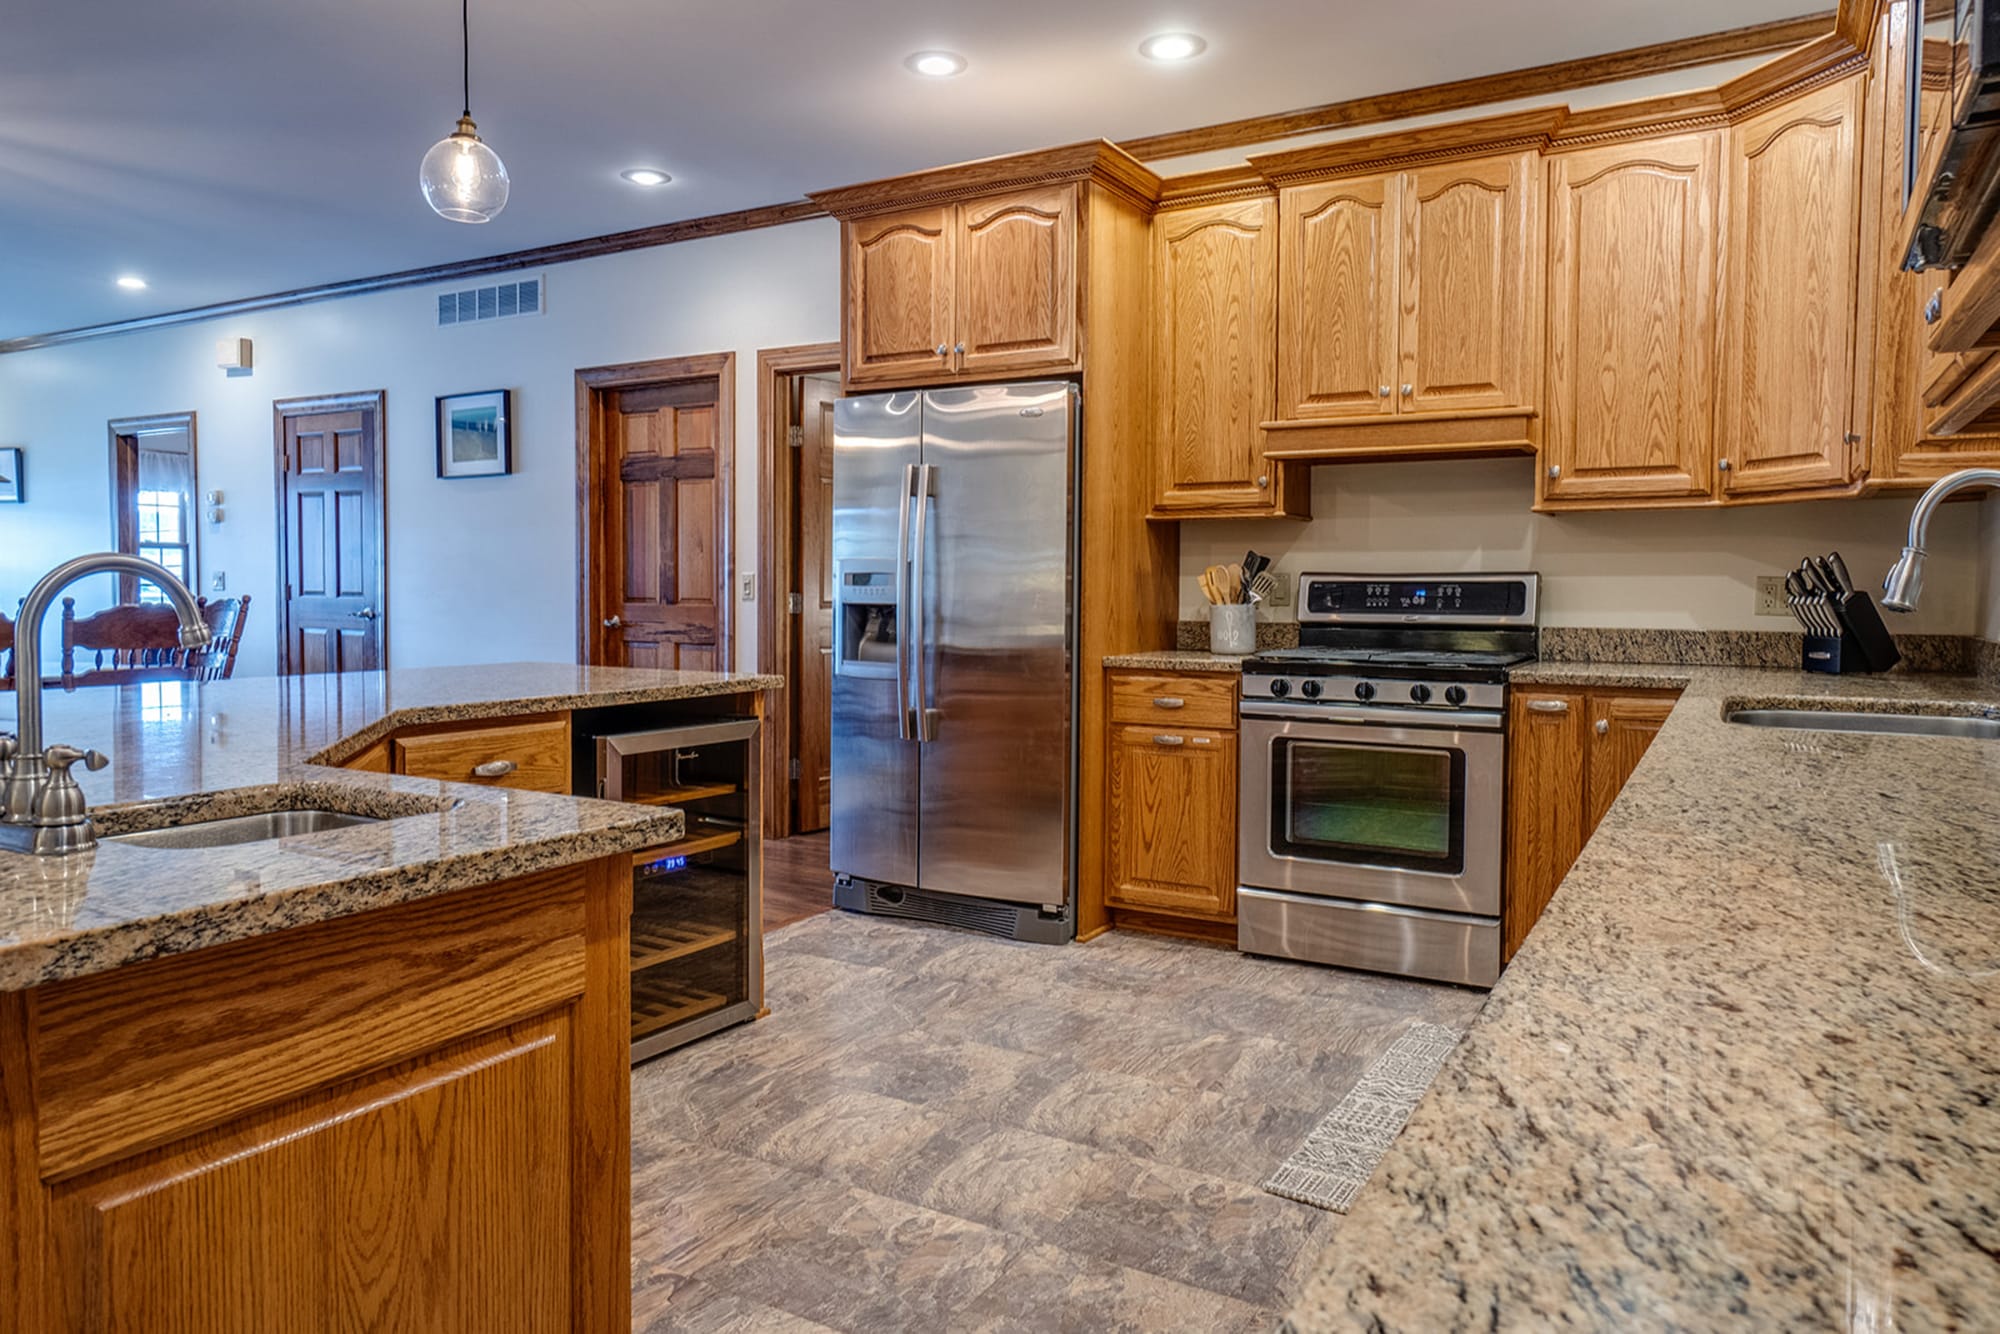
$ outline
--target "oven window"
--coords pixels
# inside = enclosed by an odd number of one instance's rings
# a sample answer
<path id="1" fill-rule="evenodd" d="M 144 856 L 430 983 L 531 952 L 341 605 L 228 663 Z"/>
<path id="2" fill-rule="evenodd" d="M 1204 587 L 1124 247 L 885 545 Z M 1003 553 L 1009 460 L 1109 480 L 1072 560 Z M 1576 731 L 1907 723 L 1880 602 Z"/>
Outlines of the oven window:
<path id="1" fill-rule="evenodd" d="M 1309 859 L 1406 868 L 1456 875 L 1463 869 L 1465 757 L 1457 750 L 1379 746 L 1284 738 L 1273 747 L 1272 847 L 1276 853 Z"/>

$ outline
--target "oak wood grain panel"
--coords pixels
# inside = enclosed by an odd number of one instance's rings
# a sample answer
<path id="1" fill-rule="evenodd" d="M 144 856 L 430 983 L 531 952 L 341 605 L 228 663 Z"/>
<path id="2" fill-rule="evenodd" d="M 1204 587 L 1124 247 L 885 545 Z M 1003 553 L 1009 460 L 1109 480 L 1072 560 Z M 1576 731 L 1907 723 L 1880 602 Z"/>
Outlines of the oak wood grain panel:
<path id="1" fill-rule="evenodd" d="M 26 992 L 0 992 L 0 1223 L 0 1328 L 33 1332 L 45 1328 L 43 1300 L 48 1239 L 47 1196 L 40 1180 L 30 1036 L 32 1029 Z"/>
<path id="2" fill-rule="evenodd" d="M 1504 918 L 1504 951 L 1509 959 L 1519 948 L 1581 850 L 1585 839 L 1587 738 L 1586 701 L 1582 691 L 1518 687 L 1511 692 L 1507 798 L 1509 830 Z"/>
<path id="3" fill-rule="evenodd" d="M 1595 506 L 1633 498 L 1709 497 L 1713 493 L 1716 312 L 1719 275 L 1718 219 L 1722 141 L 1720 131 L 1637 142 L 1559 156 L 1550 163 L 1547 387 L 1539 496 L 1546 509 L 1586 501 Z"/>
<path id="4" fill-rule="evenodd" d="M 1385 175 L 1294 187 L 1280 191 L 1278 418 L 1290 420 L 1391 416 L 1399 408 L 1392 385 L 1397 365 L 1397 317 L 1398 249 L 1401 226 L 1401 177 Z"/>
<path id="5" fill-rule="evenodd" d="M 372 744 L 343 762 L 339 767 L 364 772 L 393 773 L 391 743 L 387 738 Z"/>
<path id="6" fill-rule="evenodd" d="M 433 779 L 561 794 L 571 793 L 570 721 L 566 715 L 553 721 L 515 723 L 393 738 L 391 742 L 395 772 Z M 482 777 L 474 772 L 477 766 L 502 761 L 513 762 L 515 769 L 498 777 Z"/>
<path id="7" fill-rule="evenodd" d="M 1807 492 L 1845 487 L 1853 480 L 1856 453 L 1849 442 L 1858 274 L 1859 156 L 1862 80 L 1850 79 L 1794 99 L 1734 127 L 1730 133 L 1729 264 L 1725 296 L 1727 338 L 1718 455 L 1729 463 L 1721 481 L 1724 497 L 1757 492 Z"/>
<path id="8" fill-rule="evenodd" d="M 1287 487 L 1286 471 L 1265 462 L 1263 422 L 1274 416 L 1277 327 L 1277 202 L 1268 192 L 1258 199 L 1164 212 L 1154 221 L 1157 315 L 1154 331 L 1155 377 L 1159 399 L 1157 448 L 1163 477 L 1154 512 L 1167 516 L 1300 514 L 1305 508 L 1307 487 Z"/>
<path id="9" fill-rule="evenodd" d="M 1535 452 L 1541 437 L 1540 416 L 1525 408 L 1360 418 L 1268 422 L 1265 457 L 1276 460 L 1356 461 L 1398 458 L 1494 457 Z"/>
<path id="10" fill-rule="evenodd" d="M 1233 917 L 1235 902 L 1237 750 L 1234 733 L 1153 726 L 1117 728 L 1112 734 L 1109 763 L 1110 813 L 1108 823 L 1109 900 L 1113 905 L 1215 918 Z"/>
<path id="11" fill-rule="evenodd" d="M 624 1331 L 631 1327 L 631 1291 L 630 936 L 634 881 L 626 860 L 613 857 L 584 866 L 584 991 L 575 1006 L 572 1033 L 569 1129 L 571 1152 L 573 1263 L 571 1267 L 571 1329 Z M 750 922 L 759 922 L 762 910 L 761 858 L 756 880 L 748 886 Z M 753 936 L 758 984 L 749 999 L 763 1009 L 762 934 Z M 759 695 L 749 702 L 749 713 L 762 718 L 764 699 Z"/>
<path id="12" fill-rule="evenodd" d="M 954 368 L 961 377 L 987 377 L 1035 372 L 1061 373 L 1076 370 L 1078 362 L 1077 298 L 1078 187 L 1067 184 L 961 204 L 957 212 Z"/>
<path id="13" fill-rule="evenodd" d="M 1175 726 L 1233 731 L 1237 725 L 1239 678 L 1232 674 L 1202 673 L 1157 673 L 1120 670 L 1109 674 L 1112 722 L 1119 724 Z"/>
<path id="14" fill-rule="evenodd" d="M 568 1128 L 570 1014 L 565 1011 L 445 1048 L 337 1090 L 319 1092 L 56 1189 L 53 1198 L 61 1327 L 173 1334 L 255 1334 L 319 1330 L 536 1331 L 571 1328 L 569 1282 L 574 1244 Z"/>
<path id="15" fill-rule="evenodd" d="M 1405 174 L 1401 188 L 1398 411 L 1444 411 L 1533 405 L 1537 396 L 1542 315 L 1540 208 L 1541 157 L 1531 152 L 1416 169 Z"/>
<path id="16" fill-rule="evenodd" d="M 1584 834 L 1585 840 L 1595 831 L 1663 725 L 1679 697 L 1680 691 L 1615 693 L 1591 691 L 1586 698 L 1586 715 L 1589 721 L 1588 798 Z"/>
<path id="17" fill-rule="evenodd" d="M 871 217 L 843 224 L 844 359 L 846 383 L 852 388 L 938 381 L 949 376 L 949 351 L 954 335 L 959 232 L 956 206 L 940 206 Z"/>
<path id="18" fill-rule="evenodd" d="M 584 875 L 570 868 L 136 965 L 37 989 L 34 1045 L 41 1119 L 40 1170 L 49 1180 L 67 1176 L 214 1126 L 316 1087 L 400 1060 L 459 1035 L 547 1009 L 581 991 L 584 984 Z"/>
<path id="19" fill-rule="evenodd" d="M 1145 213 L 1160 198 L 1161 178 L 1119 146 L 1101 139 L 966 162 L 839 188 L 811 192 L 810 197 L 835 217 L 846 220 L 929 205 L 956 203 L 1064 183 L 1074 183 L 1111 194 Z"/>

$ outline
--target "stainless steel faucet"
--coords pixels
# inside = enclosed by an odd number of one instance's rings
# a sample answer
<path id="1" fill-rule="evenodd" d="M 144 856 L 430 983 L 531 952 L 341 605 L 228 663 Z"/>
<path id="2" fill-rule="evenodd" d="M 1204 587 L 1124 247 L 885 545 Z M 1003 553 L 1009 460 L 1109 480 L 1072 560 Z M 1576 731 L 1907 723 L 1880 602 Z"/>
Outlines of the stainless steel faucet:
<path id="1" fill-rule="evenodd" d="M 1971 468 L 1954 472 L 1934 483 L 1920 498 L 1913 512 L 1906 544 L 1899 558 L 1886 575 L 1883 586 L 1883 605 L 1894 611 L 1911 612 L 1917 607 L 1921 596 L 1926 534 L 1931 517 L 1939 505 L 1952 494 L 1973 487 L 2000 488 L 2000 469 Z"/>
<path id="2" fill-rule="evenodd" d="M 93 573 L 116 573 L 134 576 L 161 587 L 179 619 L 179 645 L 191 649 L 209 643 L 210 635 L 194 595 L 180 580 L 156 563 L 120 552 L 79 556 L 57 566 L 35 584 L 22 605 L 14 643 L 18 733 L 0 742 L 0 850 L 54 856 L 95 847 L 96 838 L 87 804 L 70 768 L 79 761 L 94 772 L 109 763 L 103 754 L 64 745 L 43 746 L 42 673 L 40 662 L 42 625 L 50 605 L 65 587 Z"/>

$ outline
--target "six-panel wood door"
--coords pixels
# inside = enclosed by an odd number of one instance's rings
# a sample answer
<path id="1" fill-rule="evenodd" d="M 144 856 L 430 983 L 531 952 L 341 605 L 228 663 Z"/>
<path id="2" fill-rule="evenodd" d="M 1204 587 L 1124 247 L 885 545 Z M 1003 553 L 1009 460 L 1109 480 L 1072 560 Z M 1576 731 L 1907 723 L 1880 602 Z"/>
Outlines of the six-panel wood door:
<path id="1" fill-rule="evenodd" d="M 1396 300 L 1401 178 L 1386 175 L 1289 188 L 1280 193 L 1278 414 L 1287 421 L 1395 414 L 1398 326 Z"/>
<path id="2" fill-rule="evenodd" d="M 959 377 L 985 379 L 1037 372 L 1062 373 L 1078 369 L 1077 273 L 1078 197 L 1076 186 L 1065 185 L 963 204 L 956 209 L 956 292 L 952 368 Z"/>
<path id="3" fill-rule="evenodd" d="M 1586 839 L 1593 833 L 1630 777 L 1674 707 L 1677 698 L 1669 694 L 1613 694 L 1593 692 L 1587 697 L 1589 723 L 1588 802 L 1584 833 Z"/>
<path id="4" fill-rule="evenodd" d="M 1264 423 L 1273 413 L 1278 238 L 1276 200 L 1266 199 L 1181 210 L 1162 215 L 1155 222 L 1155 390 L 1159 406 L 1158 446 L 1164 478 L 1157 510 L 1166 515 L 1178 510 L 1273 513 L 1280 477 L 1264 457 Z"/>
<path id="5" fill-rule="evenodd" d="M 958 278 L 959 211 L 952 205 L 865 218 L 844 224 L 845 337 L 846 381 L 852 388 L 935 382 L 950 378 Z"/>
<path id="6" fill-rule="evenodd" d="M 282 675 L 376 670 L 384 666 L 384 515 L 380 407 L 375 405 L 289 412 L 283 402 L 277 407 L 280 438 L 278 491 L 282 589 L 278 670 Z"/>
<path id="7" fill-rule="evenodd" d="M 1511 694 L 1508 748 L 1508 867 L 1504 919 L 1504 952 L 1509 959 L 1518 949 L 1584 845 L 1586 722 L 1582 693 L 1517 687 Z"/>
<path id="8" fill-rule="evenodd" d="M 1850 438 L 1859 253 L 1859 134 L 1864 80 L 1850 79 L 1794 99 L 1734 126 L 1730 132 L 1729 259 L 1718 467 L 1725 496 L 1845 488 L 1855 477 L 1856 441 Z"/>
<path id="9" fill-rule="evenodd" d="M 1126 726 L 1112 731 L 1108 769 L 1108 901 L 1115 906 L 1223 919 L 1235 913 L 1237 746 L 1234 732 Z"/>
<path id="10" fill-rule="evenodd" d="M 1559 155 L 1550 164 L 1547 380 L 1540 497 L 1547 502 L 1608 502 L 1709 496 L 1714 474 L 1714 371 L 1722 134 L 1709 132 Z"/>
<path id="11" fill-rule="evenodd" d="M 1535 291 L 1543 258 L 1538 225 L 1541 157 L 1532 152 L 1425 167 L 1405 173 L 1400 184 L 1399 398 L 1404 412 L 1448 412 L 1520 406 L 1531 402 L 1531 380 L 1538 367 Z"/>
<path id="12" fill-rule="evenodd" d="M 610 396 L 606 416 L 614 468 L 607 480 L 615 493 L 604 509 L 615 570 L 606 572 L 619 623 L 605 639 L 605 665 L 682 670 L 718 670 L 717 647 L 729 576 L 717 550 L 725 523 L 718 491 L 718 383 L 713 377 L 618 390 Z"/>

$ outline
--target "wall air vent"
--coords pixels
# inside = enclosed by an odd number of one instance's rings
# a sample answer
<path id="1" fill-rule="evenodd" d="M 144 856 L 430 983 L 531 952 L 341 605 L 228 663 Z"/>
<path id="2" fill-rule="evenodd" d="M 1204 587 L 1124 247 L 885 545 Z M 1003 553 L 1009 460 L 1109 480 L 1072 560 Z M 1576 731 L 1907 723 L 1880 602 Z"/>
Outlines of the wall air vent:
<path id="1" fill-rule="evenodd" d="M 508 282 L 441 293 L 437 295 L 437 325 L 441 327 L 542 313 L 544 278 L 537 276 Z"/>

